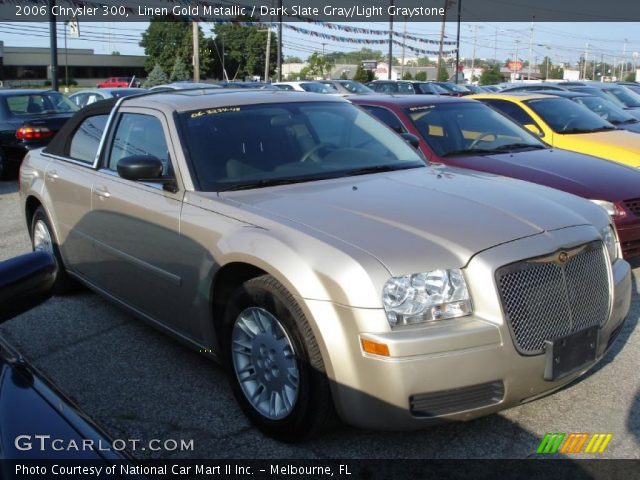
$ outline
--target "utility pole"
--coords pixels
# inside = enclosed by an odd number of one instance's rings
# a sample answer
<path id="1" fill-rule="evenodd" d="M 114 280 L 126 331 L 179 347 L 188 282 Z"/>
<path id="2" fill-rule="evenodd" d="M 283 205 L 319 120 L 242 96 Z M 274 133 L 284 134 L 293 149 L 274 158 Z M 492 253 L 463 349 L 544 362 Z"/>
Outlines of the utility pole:
<path id="1" fill-rule="evenodd" d="M 516 39 L 515 42 L 515 56 L 514 60 L 515 70 L 514 80 L 515 80 L 518 74 L 518 64 L 517 62 L 519 61 L 518 56 L 519 46 L 520 40 Z"/>
<path id="2" fill-rule="evenodd" d="M 393 44 L 393 16 L 389 14 L 389 40 L 388 63 L 389 63 L 388 70 L 388 79 L 391 80 L 392 78 Z M 393 7 L 394 3 L 394 0 L 390 0 L 390 7 Z M 404 40 L 403 43 L 404 45 Z"/>
<path id="3" fill-rule="evenodd" d="M 527 78 L 528 76 L 528 80 L 531 80 L 532 58 L 533 45 L 534 31 L 534 23 L 532 19 L 531 26 L 530 34 L 529 53 L 529 58 L 528 73 Z"/>
<path id="4" fill-rule="evenodd" d="M 441 27 L 439 47 L 439 52 L 437 64 L 436 80 L 439 80 L 440 71 L 442 62 L 443 50 L 443 44 L 445 31 L 446 17 L 449 0 L 444 0 L 444 12 Z"/>
<path id="5" fill-rule="evenodd" d="M 476 50 L 477 34 L 478 26 L 474 24 L 473 43 L 473 49 L 471 67 L 471 83 L 473 82 L 475 63 Z"/>
<path id="6" fill-rule="evenodd" d="M 193 40 L 193 70 L 194 82 L 200 82 L 200 72 L 199 49 L 199 29 L 197 21 L 193 20 L 192 22 Z"/>
<path id="7" fill-rule="evenodd" d="M 404 18 L 403 27 L 403 36 L 402 51 L 401 72 L 401 79 L 404 78 L 405 57 L 405 51 L 406 31 L 406 17 Z"/>
<path id="8" fill-rule="evenodd" d="M 57 91 L 59 87 L 58 82 L 58 75 L 57 68 L 58 70 L 57 49 L 57 33 L 56 18 L 53 12 L 55 4 L 55 0 L 49 0 L 49 17 L 50 39 L 50 63 L 51 89 Z"/>
<path id="9" fill-rule="evenodd" d="M 64 38 L 65 60 L 65 93 L 69 92 L 68 91 L 69 82 L 68 69 L 68 58 L 67 37 L 67 27 L 69 22 L 65 20 L 64 27 Z"/>
<path id="10" fill-rule="evenodd" d="M 587 43 L 586 46 L 584 59 L 583 72 L 583 77 L 582 75 L 583 80 L 586 80 L 587 61 L 587 60 L 589 48 L 589 43 Z"/>
<path id="11" fill-rule="evenodd" d="M 624 80 L 624 75 L 626 68 L 626 54 L 627 40 L 625 37 L 623 47 L 623 58 L 621 70 L 620 80 Z"/>
<path id="12" fill-rule="evenodd" d="M 494 49 L 494 56 L 493 54 L 494 62 L 497 63 L 498 63 L 497 58 L 497 50 L 498 36 L 498 32 L 499 30 L 497 26 L 495 30 Z"/>
<path id="13" fill-rule="evenodd" d="M 460 55 L 460 39 L 461 17 L 461 6 L 462 0 L 458 0 L 457 23 L 456 46 L 456 60 L 455 83 L 458 84 L 459 82 L 460 58 L 459 53 Z"/>
<path id="14" fill-rule="evenodd" d="M 271 27 L 272 15 L 270 18 L 269 25 L 267 31 L 266 53 L 265 60 L 265 65 L 264 82 L 268 82 L 269 78 L 270 57 L 271 39 Z"/>
<path id="15" fill-rule="evenodd" d="M 278 37 L 277 60 L 277 81 L 280 82 L 282 81 L 282 41 L 283 43 L 282 34 L 282 0 L 278 0 Z"/>

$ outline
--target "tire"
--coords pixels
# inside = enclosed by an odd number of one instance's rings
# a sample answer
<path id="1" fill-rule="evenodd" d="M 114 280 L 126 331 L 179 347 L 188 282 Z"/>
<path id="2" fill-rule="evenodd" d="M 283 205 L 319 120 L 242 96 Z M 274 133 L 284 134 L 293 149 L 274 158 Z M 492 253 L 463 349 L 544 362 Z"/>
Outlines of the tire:
<path id="1" fill-rule="evenodd" d="M 7 178 L 8 170 L 8 166 L 7 161 L 2 151 L 0 151 L 0 180 L 4 180 Z"/>
<path id="2" fill-rule="evenodd" d="M 268 274 L 247 281 L 231 296 L 224 318 L 223 346 L 224 362 L 233 392 L 244 413 L 265 434 L 284 442 L 293 442 L 317 436 L 337 422 L 330 389 L 319 347 L 304 314 L 292 296 L 279 282 Z"/>
<path id="3" fill-rule="evenodd" d="M 58 267 L 57 274 L 53 289 L 54 295 L 63 295 L 77 290 L 78 286 L 77 282 L 70 277 L 66 271 L 60 253 L 58 243 L 52 229 L 51 224 L 43 207 L 39 206 L 34 213 L 31 224 L 30 231 L 33 251 L 42 250 L 51 253 L 54 257 Z"/>

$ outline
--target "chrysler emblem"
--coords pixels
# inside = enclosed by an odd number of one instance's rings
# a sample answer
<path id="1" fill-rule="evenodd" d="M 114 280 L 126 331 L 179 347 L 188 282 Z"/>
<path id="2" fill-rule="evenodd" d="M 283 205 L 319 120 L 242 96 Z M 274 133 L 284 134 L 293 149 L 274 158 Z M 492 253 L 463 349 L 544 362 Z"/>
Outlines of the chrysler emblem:
<path id="1" fill-rule="evenodd" d="M 568 258 L 568 253 L 563 251 L 558 254 L 558 261 L 563 264 L 567 262 Z"/>

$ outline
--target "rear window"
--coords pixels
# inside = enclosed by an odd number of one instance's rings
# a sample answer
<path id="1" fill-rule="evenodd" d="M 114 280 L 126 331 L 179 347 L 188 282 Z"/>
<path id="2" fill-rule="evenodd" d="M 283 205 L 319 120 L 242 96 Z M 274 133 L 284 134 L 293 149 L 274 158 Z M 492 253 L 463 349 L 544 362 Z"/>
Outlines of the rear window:
<path id="1" fill-rule="evenodd" d="M 71 101 L 63 95 L 55 92 L 42 93 L 15 95 L 5 97 L 6 104 L 9 111 L 12 115 L 32 115 L 52 113 L 64 113 L 77 111 L 78 107 Z"/>

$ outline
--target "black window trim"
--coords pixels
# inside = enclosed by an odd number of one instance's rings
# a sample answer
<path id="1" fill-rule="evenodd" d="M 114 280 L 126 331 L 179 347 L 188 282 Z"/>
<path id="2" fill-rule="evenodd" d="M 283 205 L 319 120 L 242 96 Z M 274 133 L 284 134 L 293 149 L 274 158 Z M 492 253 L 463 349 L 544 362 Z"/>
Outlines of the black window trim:
<path id="1" fill-rule="evenodd" d="M 405 126 L 402 121 L 395 112 L 386 106 L 375 104 L 361 104 L 360 106 L 368 113 L 378 120 L 384 123 L 388 127 L 395 132 L 399 134 L 408 132 L 408 130 Z M 390 113 L 396 119 L 403 130 L 403 132 L 396 132 L 392 127 L 369 111 L 368 108 L 379 108 L 384 110 Z"/>

